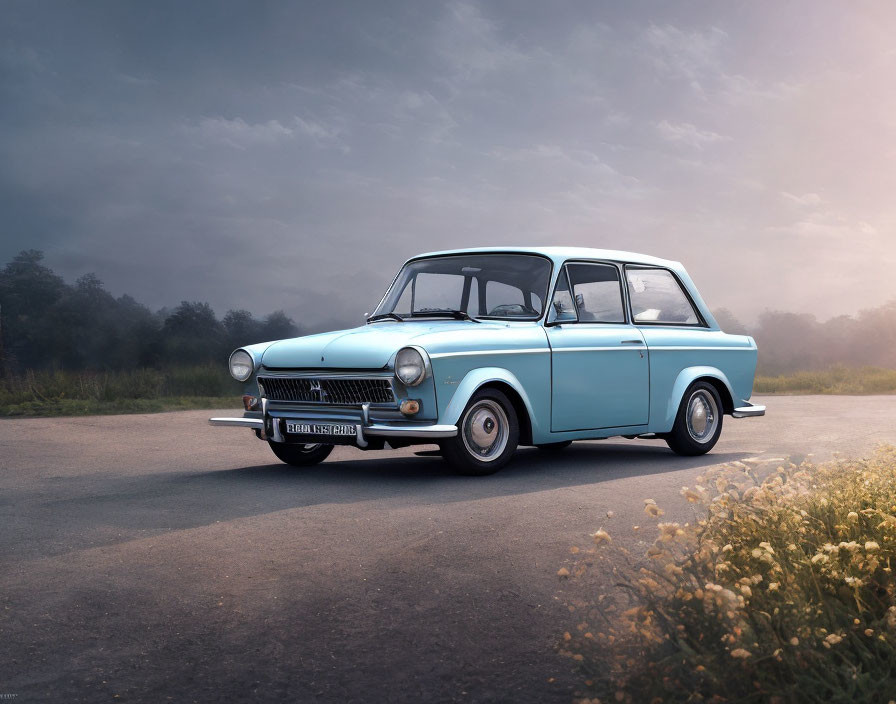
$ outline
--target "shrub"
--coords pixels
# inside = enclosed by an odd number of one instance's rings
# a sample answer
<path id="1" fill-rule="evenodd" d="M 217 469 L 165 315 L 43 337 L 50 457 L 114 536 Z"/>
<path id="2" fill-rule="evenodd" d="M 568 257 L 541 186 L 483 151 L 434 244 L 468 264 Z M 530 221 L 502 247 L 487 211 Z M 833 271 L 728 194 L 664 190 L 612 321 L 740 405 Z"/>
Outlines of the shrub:
<path id="1" fill-rule="evenodd" d="M 836 460 L 823 465 L 785 463 L 771 473 L 755 461 L 730 463 L 704 477 L 700 486 L 682 490 L 687 500 L 706 505 L 706 513 L 692 524 L 658 523 L 658 536 L 642 559 L 613 546 L 604 530 L 593 535 L 596 546 L 581 552 L 572 574 L 612 574 L 620 589 L 614 596 L 572 608 L 584 613 L 578 629 L 564 635 L 563 651 L 581 662 L 591 685 L 590 696 L 629 702 L 886 702 L 896 698 L 896 465 L 896 447 L 883 447 L 867 460 Z M 644 508 L 654 515 L 662 511 L 651 502 Z"/>
<path id="2" fill-rule="evenodd" d="M 885 394 L 896 393 L 896 370 L 871 367 L 852 368 L 840 365 L 821 371 L 803 371 L 781 376 L 756 376 L 753 390 L 758 393 L 851 394 Z"/>
<path id="3" fill-rule="evenodd" d="M 24 404 L 51 404 L 55 402 L 73 400 L 113 402 L 136 399 L 155 399 L 175 397 L 213 397 L 238 396 L 242 386 L 230 378 L 224 365 L 200 365 L 189 367 L 178 367 L 162 370 L 148 368 L 117 372 L 63 371 L 29 371 L 0 381 L 0 407 Z"/>

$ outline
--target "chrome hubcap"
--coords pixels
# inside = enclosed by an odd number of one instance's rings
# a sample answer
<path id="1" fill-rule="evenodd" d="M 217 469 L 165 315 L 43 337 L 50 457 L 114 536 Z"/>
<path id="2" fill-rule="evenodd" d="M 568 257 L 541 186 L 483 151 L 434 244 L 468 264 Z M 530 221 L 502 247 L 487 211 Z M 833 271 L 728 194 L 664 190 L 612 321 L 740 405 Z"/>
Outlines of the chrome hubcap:
<path id="1" fill-rule="evenodd" d="M 693 393 L 688 402 L 687 411 L 687 427 L 690 437 L 698 443 L 708 442 L 714 435 L 718 424 L 718 410 L 715 399 L 711 393 L 702 389 Z"/>
<path id="2" fill-rule="evenodd" d="M 502 454 L 507 445 L 508 435 L 508 422 L 506 414 L 499 404 L 491 400 L 483 400 L 473 406 L 467 413 L 463 422 L 463 439 L 466 449 L 479 460 L 488 462 L 494 460 Z"/>

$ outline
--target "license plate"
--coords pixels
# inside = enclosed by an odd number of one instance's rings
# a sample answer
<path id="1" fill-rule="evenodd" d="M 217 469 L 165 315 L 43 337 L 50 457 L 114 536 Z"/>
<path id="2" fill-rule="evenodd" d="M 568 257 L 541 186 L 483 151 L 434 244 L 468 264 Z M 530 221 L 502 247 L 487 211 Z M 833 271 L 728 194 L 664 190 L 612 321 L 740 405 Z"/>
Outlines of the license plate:
<path id="1" fill-rule="evenodd" d="M 347 424 L 317 424 L 286 422 L 286 432 L 290 434 L 309 435 L 325 435 L 352 436 L 356 436 L 356 426 Z"/>

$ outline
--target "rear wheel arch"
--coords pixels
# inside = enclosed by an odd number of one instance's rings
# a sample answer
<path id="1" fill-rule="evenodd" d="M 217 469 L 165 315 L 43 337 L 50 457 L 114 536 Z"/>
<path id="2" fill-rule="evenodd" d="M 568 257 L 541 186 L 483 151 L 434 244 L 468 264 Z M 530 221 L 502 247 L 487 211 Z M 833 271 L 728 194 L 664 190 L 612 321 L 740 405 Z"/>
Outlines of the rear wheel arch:
<path id="1" fill-rule="evenodd" d="M 724 414 L 732 414 L 735 406 L 730 390 L 724 381 L 716 377 L 710 376 L 702 376 L 694 379 L 694 382 L 704 382 L 708 383 L 714 387 L 718 393 L 722 403 Z"/>

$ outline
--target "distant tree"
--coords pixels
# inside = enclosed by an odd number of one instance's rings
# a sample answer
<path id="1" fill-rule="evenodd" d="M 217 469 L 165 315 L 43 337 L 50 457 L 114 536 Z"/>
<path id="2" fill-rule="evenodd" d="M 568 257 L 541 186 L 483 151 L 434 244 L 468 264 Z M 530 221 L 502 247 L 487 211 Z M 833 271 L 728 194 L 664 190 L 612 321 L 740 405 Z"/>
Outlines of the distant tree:
<path id="1" fill-rule="evenodd" d="M 295 337 L 300 334 L 300 328 L 281 309 L 270 314 L 265 318 L 260 330 L 261 338 L 259 341 L 266 341 L 283 339 Z"/>
<path id="2" fill-rule="evenodd" d="M 171 364 L 197 364 L 218 360 L 224 355 L 225 341 L 224 328 L 217 319 L 209 303 L 184 301 L 165 319 L 162 330 L 163 348 L 165 361 Z"/>
<path id="3" fill-rule="evenodd" d="M 731 311 L 725 308 L 721 308 L 712 312 L 722 331 L 730 334 L 745 335 L 749 334 L 746 327 L 737 319 Z"/>
<path id="4" fill-rule="evenodd" d="M 784 374 L 798 369 L 813 370 L 826 366 L 823 347 L 819 343 L 821 338 L 820 325 L 813 315 L 792 313 L 777 311 L 765 311 L 760 315 L 754 336 L 759 348 L 759 369 L 766 374 Z"/>
<path id="5" fill-rule="evenodd" d="M 232 350 L 238 347 L 262 341 L 262 323 L 253 317 L 248 310 L 230 310 L 225 315 L 222 321 L 225 332 L 226 346 Z"/>
<path id="6" fill-rule="evenodd" d="M 137 367 L 149 367 L 159 365 L 162 355 L 161 333 L 163 318 L 155 314 L 128 295 L 123 295 L 117 299 L 118 312 L 122 320 L 122 337 L 119 349 L 115 351 L 114 367 L 123 369 Z"/>
<path id="7" fill-rule="evenodd" d="M 4 337 L 3 344 L 7 362 L 12 368 L 39 367 L 47 366 L 53 362 L 54 351 L 48 342 L 53 336 L 54 324 L 48 311 L 66 294 L 68 288 L 62 279 L 41 263 L 43 259 L 43 253 L 37 250 L 23 250 L 0 271 L 0 308 L 4 317 L 0 328 Z"/>

